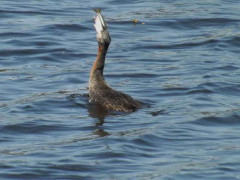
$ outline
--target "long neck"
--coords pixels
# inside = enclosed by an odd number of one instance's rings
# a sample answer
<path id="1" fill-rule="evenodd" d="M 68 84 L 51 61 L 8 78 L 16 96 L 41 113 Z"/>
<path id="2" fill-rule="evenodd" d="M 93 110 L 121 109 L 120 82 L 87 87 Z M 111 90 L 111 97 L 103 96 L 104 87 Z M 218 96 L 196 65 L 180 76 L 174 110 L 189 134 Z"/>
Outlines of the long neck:
<path id="1" fill-rule="evenodd" d="M 90 79 L 103 79 L 103 73 L 105 61 L 106 55 L 109 45 L 110 44 L 102 43 L 98 43 L 98 50 L 97 57 L 93 65 L 90 76 Z"/>

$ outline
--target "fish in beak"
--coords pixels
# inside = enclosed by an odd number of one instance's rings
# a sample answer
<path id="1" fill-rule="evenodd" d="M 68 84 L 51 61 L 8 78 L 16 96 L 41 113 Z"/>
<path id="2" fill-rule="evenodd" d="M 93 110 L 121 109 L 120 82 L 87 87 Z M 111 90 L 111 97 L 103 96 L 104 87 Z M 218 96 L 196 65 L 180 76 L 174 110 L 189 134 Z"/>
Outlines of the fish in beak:
<path id="1" fill-rule="evenodd" d="M 97 9 L 93 10 L 96 12 L 95 22 L 94 26 L 96 30 L 97 36 L 96 34 L 97 40 L 98 42 L 104 44 L 110 44 L 111 40 L 109 33 L 107 29 L 107 25 L 102 15 L 101 14 L 101 9 Z"/>

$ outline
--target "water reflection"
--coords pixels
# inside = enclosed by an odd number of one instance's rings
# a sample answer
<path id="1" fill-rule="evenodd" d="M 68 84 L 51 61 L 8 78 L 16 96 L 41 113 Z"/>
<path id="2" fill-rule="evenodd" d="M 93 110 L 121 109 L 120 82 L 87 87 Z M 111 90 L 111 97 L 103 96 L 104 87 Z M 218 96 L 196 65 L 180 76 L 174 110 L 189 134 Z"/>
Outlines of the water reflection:
<path id="1" fill-rule="evenodd" d="M 102 126 L 104 122 L 105 117 L 108 115 L 108 112 L 103 108 L 99 105 L 91 103 L 89 103 L 88 106 L 88 112 L 90 117 L 100 119 L 98 120 L 100 121 L 95 124 L 98 125 Z"/>
<path id="2" fill-rule="evenodd" d="M 96 119 L 95 125 L 96 129 L 94 132 L 94 134 L 99 136 L 102 137 L 109 135 L 110 135 L 108 132 L 104 131 L 104 126 L 103 128 L 104 122 L 104 120 L 106 116 L 110 115 L 110 113 L 105 109 L 99 105 L 98 104 L 90 103 L 89 102 L 89 98 L 88 94 L 72 94 L 68 96 L 68 99 L 72 101 L 79 106 L 80 106 L 83 108 L 87 109 L 88 113 L 89 116 L 95 119 Z"/>
<path id="3" fill-rule="evenodd" d="M 100 129 L 97 129 L 94 133 L 94 134 L 100 136 L 98 137 L 102 137 L 110 135 L 110 134 L 102 129 L 98 128 Z"/>
<path id="4" fill-rule="evenodd" d="M 94 132 L 94 134 L 98 135 L 98 136 L 102 137 L 110 135 L 109 133 L 105 131 L 103 126 L 105 117 L 109 115 L 108 111 L 103 108 L 99 105 L 91 103 L 89 103 L 88 106 L 88 112 L 90 117 L 98 119 L 97 120 L 95 124 L 96 128 L 97 128 Z"/>

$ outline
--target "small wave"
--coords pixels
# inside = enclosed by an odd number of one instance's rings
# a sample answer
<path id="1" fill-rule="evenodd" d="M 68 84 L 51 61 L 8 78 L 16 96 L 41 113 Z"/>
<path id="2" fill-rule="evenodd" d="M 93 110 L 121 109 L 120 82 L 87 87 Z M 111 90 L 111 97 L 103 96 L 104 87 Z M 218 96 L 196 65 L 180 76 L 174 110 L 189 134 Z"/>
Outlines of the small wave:
<path id="1" fill-rule="evenodd" d="M 231 84 L 226 84 L 224 85 L 223 83 L 223 85 L 215 90 L 215 92 L 225 95 L 229 95 L 239 97 L 240 87 L 240 85 L 236 84 L 237 85 Z"/>
<path id="2" fill-rule="evenodd" d="M 12 10 L 0 10 L 0 14 L 3 15 L 14 15 L 15 17 L 16 13 L 18 15 L 51 15 L 56 13 L 51 12 L 35 11 L 28 11 L 30 10 L 26 11 Z"/>
<path id="3" fill-rule="evenodd" d="M 224 117 L 219 117 L 211 116 L 205 117 L 198 119 L 193 122 L 195 124 L 207 126 L 217 126 L 215 125 L 224 126 L 231 126 L 240 125 L 240 116 L 238 115 L 232 115 Z"/>
<path id="4" fill-rule="evenodd" d="M 235 23 L 239 23 L 240 21 L 239 19 L 222 18 L 198 18 L 200 19 L 194 18 L 196 19 L 189 19 L 177 20 L 179 27 L 195 28 L 209 26 L 224 26 Z"/>
<path id="5" fill-rule="evenodd" d="M 165 49 L 169 50 L 174 49 L 185 49 L 192 48 L 205 47 L 207 48 L 212 47 L 216 49 L 214 50 L 221 50 L 221 52 L 223 48 L 229 47 L 233 48 L 234 47 L 239 47 L 240 45 L 240 38 L 235 36 L 234 37 L 227 38 L 229 37 L 214 37 L 204 38 L 204 40 L 194 39 L 190 39 L 179 42 L 174 42 L 170 44 L 151 44 L 143 43 L 134 47 L 133 46 L 133 50 L 139 50 L 137 51 L 144 49 L 144 50 L 148 49 L 153 50 Z"/>
<path id="6" fill-rule="evenodd" d="M 109 24 L 114 25 L 132 25 L 136 23 L 132 23 L 134 22 L 130 20 L 117 20 L 113 19 L 115 20 L 111 19 L 109 20 Z M 113 30 L 114 28 L 114 27 L 113 25 Z"/>
<path id="7" fill-rule="evenodd" d="M 81 172 L 85 171 L 88 172 L 92 172 L 97 170 L 100 169 L 95 167 L 97 166 L 93 166 L 84 164 L 80 165 L 82 164 L 66 164 L 58 165 L 60 164 L 56 165 L 58 164 L 54 165 L 54 164 L 47 167 L 50 169 L 52 169 L 64 171 L 74 171 Z"/>
<path id="8" fill-rule="evenodd" d="M 160 20 L 149 22 L 148 23 L 148 24 L 153 25 L 155 25 L 168 28 L 179 29 L 198 29 L 203 27 L 212 26 L 225 26 L 233 24 L 238 24 L 240 21 L 239 19 L 223 18 L 190 18 L 188 19 L 174 19 L 166 20 L 158 21 Z"/>
<path id="9" fill-rule="evenodd" d="M 55 46 L 55 47 L 60 44 L 56 41 L 45 39 L 46 40 L 40 39 L 29 39 L 31 40 L 24 39 L 26 40 L 20 39 L 13 39 L 11 38 L 7 40 L 6 43 L 16 47 L 23 47 L 28 48 L 26 47 L 32 48 L 34 45 L 34 47 L 43 48 L 49 46 L 53 46 L 51 47 Z"/>
<path id="10" fill-rule="evenodd" d="M 189 89 L 190 88 L 180 87 L 169 87 L 162 90 L 169 91 L 182 91 L 180 92 L 184 91 L 188 91 Z"/>
<path id="11" fill-rule="evenodd" d="M 2 175 L 0 177 L 2 177 L 4 179 L 43 179 L 41 178 L 45 176 L 39 175 L 39 174 L 43 172 L 40 170 L 39 169 L 39 173 L 37 169 L 36 172 L 23 172 L 7 173 L 8 174 L 2 173 Z M 44 172 L 47 173 L 51 171 L 49 171 Z"/>
<path id="12" fill-rule="evenodd" d="M 32 37 L 36 35 L 32 33 L 15 32 L 2 32 L 1 34 L 0 32 L 0 37 L 3 38 L 10 38 L 15 37 L 13 38 L 24 37 L 30 37 L 31 36 Z"/>
<path id="13" fill-rule="evenodd" d="M 166 93 L 162 93 L 159 95 L 164 96 L 175 96 L 184 95 L 201 94 L 210 94 L 214 93 L 214 91 L 206 86 L 204 85 L 206 84 L 202 84 L 200 85 L 192 88 L 180 87 L 171 87 L 165 88 L 162 90 Z"/>
<path id="14" fill-rule="evenodd" d="M 225 65 L 227 66 L 222 66 L 217 68 L 217 69 L 227 71 L 232 71 L 237 70 L 240 68 L 232 65 Z"/>
<path id="15" fill-rule="evenodd" d="M 65 126 L 63 127 L 59 125 L 53 125 L 55 124 L 47 125 L 42 125 L 32 122 L 24 122 L 26 123 L 22 123 L 11 125 L 7 125 L 0 127 L 1 132 L 4 133 L 12 133 L 17 134 L 15 133 L 32 134 L 42 134 L 47 132 L 56 131 L 66 130 L 68 128 Z"/>
<path id="16" fill-rule="evenodd" d="M 152 115 L 152 116 L 156 116 L 166 114 L 165 110 L 156 110 L 158 111 L 153 111 L 148 113 Z"/>
<path id="17" fill-rule="evenodd" d="M 0 139 L 0 143 L 9 142 L 13 141 L 12 140 L 12 139 L 5 137 L 1 137 Z M 0 165 L 1 167 L 1 163 Z"/>
<path id="18" fill-rule="evenodd" d="M 13 55 L 17 56 L 16 55 L 20 56 L 31 55 L 42 54 L 46 53 L 61 52 L 65 52 L 68 50 L 64 48 L 47 49 L 36 49 L 30 48 L 32 49 L 28 48 L 30 49 L 14 49 L 12 50 L 8 49 L 4 50 L 0 50 L 1 57 L 2 56 L 8 56 Z"/>
<path id="19" fill-rule="evenodd" d="M 210 94 L 214 93 L 214 92 L 208 89 L 193 89 L 195 90 L 191 90 L 186 93 L 188 94 Z"/>
<path id="20" fill-rule="evenodd" d="M 154 78 L 160 76 L 156 74 L 144 73 L 123 73 L 125 74 L 121 73 L 123 74 L 106 74 L 105 77 L 109 77 L 116 78 L 120 77 L 125 78 L 131 78 L 129 77 L 136 78 Z"/>
<path id="21" fill-rule="evenodd" d="M 219 40 L 214 39 L 210 39 L 203 41 L 193 42 L 187 41 L 189 42 L 178 43 L 166 45 L 142 45 L 137 47 L 137 49 L 166 49 L 179 49 L 192 48 L 201 46 L 206 45 L 210 46 L 209 45 L 213 46 L 217 44 L 218 42 L 219 44 Z"/>
<path id="22" fill-rule="evenodd" d="M 112 0 L 108 3 L 115 5 L 113 4 L 118 4 L 122 5 L 125 4 L 129 5 L 130 4 L 138 3 L 142 2 L 138 0 L 127 1 L 129 0 L 124 0 L 120 1 L 116 0 Z"/>
<path id="23" fill-rule="evenodd" d="M 71 31 L 77 31 L 77 32 L 89 30 L 90 28 L 83 26 L 82 26 L 78 24 L 53 24 L 55 25 L 51 25 L 45 26 L 45 29 L 50 30 L 54 29 L 55 30 Z"/>
<path id="24" fill-rule="evenodd" d="M 195 88 L 198 89 L 204 89 L 208 91 L 210 91 L 206 93 L 215 93 L 222 94 L 226 96 L 227 95 L 239 96 L 240 87 L 239 84 L 223 82 L 209 82 L 201 84 Z"/>
<path id="25" fill-rule="evenodd" d="M 85 109 L 89 108 L 88 107 L 89 99 L 89 94 L 87 93 L 83 93 L 85 94 L 71 94 L 68 96 L 67 97 L 68 100 Z"/>
<path id="26" fill-rule="evenodd" d="M 232 45 L 231 46 L 239 48 L 240 44 L 240 37 L 239 36 L 235 36 L 225 41 L 225 43 Z"/>

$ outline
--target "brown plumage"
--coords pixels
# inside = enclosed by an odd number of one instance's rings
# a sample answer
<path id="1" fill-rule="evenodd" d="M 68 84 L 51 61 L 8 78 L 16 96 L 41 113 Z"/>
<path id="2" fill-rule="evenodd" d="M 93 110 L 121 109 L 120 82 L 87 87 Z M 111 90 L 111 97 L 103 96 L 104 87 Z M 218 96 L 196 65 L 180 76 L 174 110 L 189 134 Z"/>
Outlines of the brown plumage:
<path id="1" fill-rule="evenodd" d="M 89 89 L 90 101 L 96 103 L 100 105 L 104 108 L 108 110 L 118 111 L 125 112 L 131 112 L 137 110 L 141 105 L 139 101 L 135 100 L 130 96 L 119 91 L 117 91 L 108 86 L 105 80 L 104 79 L 103 73 L 105 60 L 107 51 L 110 44 L 111 40 L 109 33 L 107 30 L 107 25 L 103 18 L 101 14 L 100 9 L 94 10 L 97 14 L 94 25 L 97 33 L 98 48 L 98 52 L 97 57 L 94 63 L 90 74 L 89 85 Z"/>

